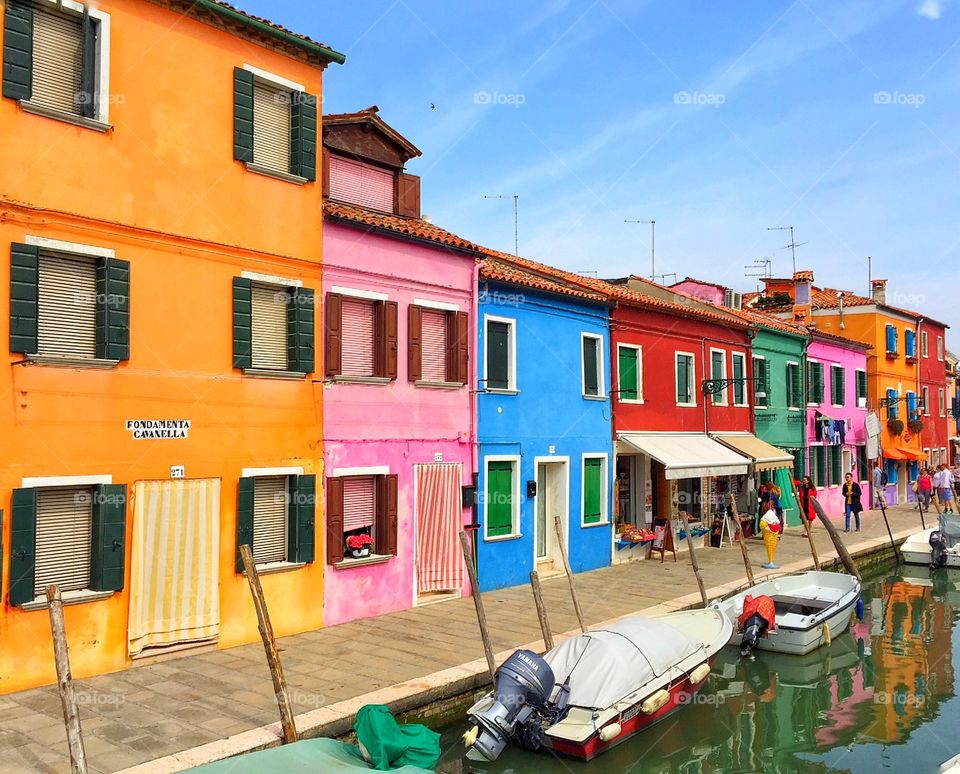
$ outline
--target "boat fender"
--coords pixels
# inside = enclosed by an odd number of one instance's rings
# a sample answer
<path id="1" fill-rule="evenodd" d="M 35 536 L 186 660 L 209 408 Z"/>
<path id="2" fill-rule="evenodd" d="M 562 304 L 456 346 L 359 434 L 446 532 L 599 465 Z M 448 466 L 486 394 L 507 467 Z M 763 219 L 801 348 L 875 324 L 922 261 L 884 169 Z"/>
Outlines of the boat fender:
<path id="1" fill-rule="evenodd" d="M 622 732 L 622 727 L 620 723 L 611 723 L 599 730 L 599 739 L 603 742 L 608 742 L 618 737 Z"/>
<path id="2" fill-rule="evenodd" d="M 702 682 L 710 673 L 711 669 L 708 663 L 702 663 L 692 670 L 689 674 L 689 679 L 691 684 L 696 685 Z"/>
<path id="3" fill-rule="evenodd" d="M 824 645 L 829 647 L 832 642 L 831 632 L 827 623 L 823 623 L 822 626 L 823 641 Z"/>
<path id="4" fill-rule="evenodd" d="M 858 621 L 864 621 L 865 607 L 862 597 L 858 597 L 856 608 L 856 613 Z"/>
<path id="5" fill-rule="evenodd" d="M 670 693 L 662 688 L 645 699 L 641 705 L 641 710 L 646 714 L 652 714 L 669 702 L 670 698 Z"/>

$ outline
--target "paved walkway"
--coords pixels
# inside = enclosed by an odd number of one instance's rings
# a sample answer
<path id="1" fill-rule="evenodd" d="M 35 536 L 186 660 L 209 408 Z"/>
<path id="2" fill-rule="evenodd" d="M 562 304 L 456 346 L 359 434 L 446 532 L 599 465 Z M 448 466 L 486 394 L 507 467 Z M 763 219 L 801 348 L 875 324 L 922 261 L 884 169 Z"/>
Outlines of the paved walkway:
<path id="1" fill-rule="evenodd" d="M 91 771 L 112 772 L 276 723 L 277 710 L 261 643 L 131 668 L 126 671 L 77 681 L 86 751 Z M 298 716 L 407 681 L 420 686 L 430 674 L 483 658 L 472 600 L 466 597 L 280 639 L 284 669 Z M 684 543 L 677 562 L 644 561 L 577 575 L 577 588 L 586 620 L 594 624 L 674 600 L 688 605 L 697 589 Z M 0 772 L 69 772 L 69 762 L 58 692 L 53 686 L 0 696 Z M 528 586 L 485 593 L 483 599 L 497 652 L 542 638 Z M 744 570 L 738 547 L 699 550 L 698 555 L 707 589 L 745 583 Z M 544 580 L 545 601 L 553 632 L 564 632 L 577 627 L 565 577 Z M 788 570 L 812 564 L 807 541 L 795 527 L 783 538 L 777 559 Z M 865 532 L 843 535 L 854 553 L 867 551 L 888 540 L 879 513 L 864 514 Z M 907 507 L 889 510 L 893 532 L 899 539 L 920 528 L 918 514 Z M 815 530 L 821 559 L 832 560 L 836 555 L 822 526 Z M 750 551 L 756 575 L 765 556 L 760 540 L 750 540 Z"/>

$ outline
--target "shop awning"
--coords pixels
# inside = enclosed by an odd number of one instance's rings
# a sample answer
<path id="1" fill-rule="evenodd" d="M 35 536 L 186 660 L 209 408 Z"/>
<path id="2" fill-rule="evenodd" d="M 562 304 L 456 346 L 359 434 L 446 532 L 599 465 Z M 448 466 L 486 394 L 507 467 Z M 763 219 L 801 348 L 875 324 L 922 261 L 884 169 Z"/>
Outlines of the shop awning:
<path id="1" fill-rule="evenodd" d="M 881 453 L 885 459 L 900 460 L 900 461 L 909 459 L 905 453 L 899 449 L 895 448 L 884 448 Z"/>
<path id="2" fill-rule="evenodd" d="M 714 434 L 713 438 L 752 460 L 756 471 L 760 471 L 792 467 L 794 463 L 793 455 L 768 443 L 749 433 Z"/>
<path id="3" fill-rule="evenodd" d="M 914 450 L 903 447 L 901 447 L 896 450 L 904 455 L 905 459 L 920 461 L 926 460 L 927 455 L 921 451 Z"/>
<path id="4" fill-rule="evenodd" d="M 633 450 L 649 456 L 665 466 L 666 479 L 677 479 L 740 474 L 745 474 L 751 461 L 704 434 L 694 433 L 654 433 L 620 432 L 617 439 Z"/>

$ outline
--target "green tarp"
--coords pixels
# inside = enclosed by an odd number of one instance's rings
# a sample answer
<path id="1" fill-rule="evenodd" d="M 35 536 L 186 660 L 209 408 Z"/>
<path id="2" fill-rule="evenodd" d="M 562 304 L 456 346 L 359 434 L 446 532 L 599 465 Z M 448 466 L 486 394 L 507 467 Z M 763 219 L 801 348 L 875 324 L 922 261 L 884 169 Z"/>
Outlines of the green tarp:
<path id="1" fill-rule="evenodd" d="M 780 497 L 781 505 L 784 511 L 784 517 L 788 526 L 796 526 L 801 524 L 798 505 L 794 492 L 792 470 L 787 468 L 778 468 L 775 472 L 775 479 L 774 483 L 778 486 L 781 492 Z"/>
<path id="2" fill-rule="evenodd" d="M 421 767 L 433 771 L 441 757 L 440 735 L 420 724 L 398 725 L 388 707 L 381 705 L 364 705 L 358 712 L 353 726 L 359 743 L 366 751 L 376 770 L 392 771 L 401 766 Z"/>

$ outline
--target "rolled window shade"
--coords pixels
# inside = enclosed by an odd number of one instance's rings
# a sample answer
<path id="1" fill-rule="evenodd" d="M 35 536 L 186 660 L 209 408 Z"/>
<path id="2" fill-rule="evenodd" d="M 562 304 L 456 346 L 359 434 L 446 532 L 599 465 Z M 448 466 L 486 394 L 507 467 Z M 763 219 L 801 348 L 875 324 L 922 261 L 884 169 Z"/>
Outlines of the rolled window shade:
<path id="1" fill-rule="evenodd" d="M 375 478 L 371 476 L 365 477 L 351 477 L 343 479 L 344 528 L 345 532 L 374 526 L 376 511 Z"/>

